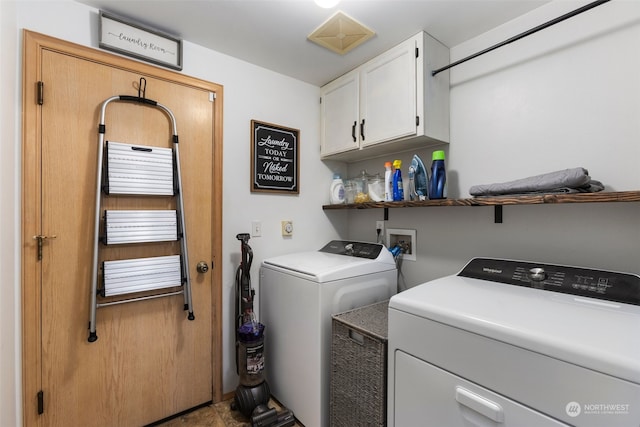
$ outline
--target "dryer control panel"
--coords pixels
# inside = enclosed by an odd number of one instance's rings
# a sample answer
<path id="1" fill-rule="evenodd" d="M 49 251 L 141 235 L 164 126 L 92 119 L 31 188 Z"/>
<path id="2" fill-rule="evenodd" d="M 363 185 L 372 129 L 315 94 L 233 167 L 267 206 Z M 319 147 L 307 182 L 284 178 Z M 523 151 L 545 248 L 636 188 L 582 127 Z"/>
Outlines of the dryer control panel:
<path id="1" fill-rule="evenodd" d="M 372 259 L 377 259 L 383 249 L 386 250 L 384 246 L 380 244 L 374 243 L 359 242 L 338 240 L 328 242 L 323 248 L 318 251 L 341 255 Z"/>
<path id="2" fill-rule="evenodd" d="M 480 258 L 474 258 L 464 267 L 459 276 L 539 289 L 637 305 L 640 305 L 640 276 L 634 274 L 567 266 L 520 261 Z"/>

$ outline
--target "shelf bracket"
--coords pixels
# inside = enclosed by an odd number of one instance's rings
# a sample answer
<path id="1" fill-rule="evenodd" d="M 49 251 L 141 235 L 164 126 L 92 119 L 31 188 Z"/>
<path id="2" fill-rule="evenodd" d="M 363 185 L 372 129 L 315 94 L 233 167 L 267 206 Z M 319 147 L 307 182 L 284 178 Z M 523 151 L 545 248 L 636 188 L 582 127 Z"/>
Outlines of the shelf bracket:
<path id="1" fill-rule="evenodd" d="M 501 205 L 495 205 L 494 208 L 494 223 L 498 224 L 499 223 L 503 223 L 503 206 Z"/>

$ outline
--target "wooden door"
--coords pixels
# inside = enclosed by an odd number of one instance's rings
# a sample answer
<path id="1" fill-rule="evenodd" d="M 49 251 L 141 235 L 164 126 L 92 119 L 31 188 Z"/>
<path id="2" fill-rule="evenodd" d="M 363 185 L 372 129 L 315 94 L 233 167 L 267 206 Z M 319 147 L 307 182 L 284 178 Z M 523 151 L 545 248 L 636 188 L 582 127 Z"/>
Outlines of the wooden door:
<path id="1" fill-rule="evenodd" d="M 24 117 L 24 282 L 24 408 L 26 425 L 137 426 L 147 424 L 204 403 L 221 399 L 221 317 L 220 270 L 212 267 L 207 273 L 197 273 L 196 264 L 203 260 L 210 266 L 220 258 L 221 202 L 221 86 L 27 32 L 25 36 Z M 114 95 L 137 95 L 140 77 L 146 78 L 145 96 L 167 106 L 175 115 L 179 140 L 184 205 L 195 321 L 188 320 L 182 295 L 108 306 L 97 310 L 97 342 L 88 343 L 92 252 L 94 247 L 93 223 L 95 217 L 98 128 L 101 104 Z M 171 119 L 159 109 L 138 103 L 112 102 L 107 107 L 105 140 L 172 148 Z M 127 259 L 179 253 L 179 243 L 121 245 L 115 249 L 101 246 L 100 259 Z M 175 209 L 175 198 L 103 197 L 104 206 L 113 209 Z M 42 246 L 42 259 L 38 261 L 36 235 L 48 235 Z M 43 82 L 42 103 L 38 106 L 36 89 L 38 81 Z M 38 406 L 38 392 L 43 398 Z"/>

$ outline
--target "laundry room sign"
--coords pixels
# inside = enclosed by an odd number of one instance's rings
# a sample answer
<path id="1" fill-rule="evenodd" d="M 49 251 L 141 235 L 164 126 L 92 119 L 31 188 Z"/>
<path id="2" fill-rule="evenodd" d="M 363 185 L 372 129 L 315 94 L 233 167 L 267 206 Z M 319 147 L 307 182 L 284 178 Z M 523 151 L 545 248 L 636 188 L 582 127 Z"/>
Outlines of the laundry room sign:
<path id="1" fill-rule="evenodd" d="M 104 11 L 100 11 L 99 18 L 99 47 L 149 62 L 182 71 L 182 40 L 178 38 L 141 25 L 130 20 Z"/>
<path id="2" fill-rule="evenodd" d="M 274 192 L 299 194 L 299 130 L 263 122 L 251 120 L 251 192 Z"/>

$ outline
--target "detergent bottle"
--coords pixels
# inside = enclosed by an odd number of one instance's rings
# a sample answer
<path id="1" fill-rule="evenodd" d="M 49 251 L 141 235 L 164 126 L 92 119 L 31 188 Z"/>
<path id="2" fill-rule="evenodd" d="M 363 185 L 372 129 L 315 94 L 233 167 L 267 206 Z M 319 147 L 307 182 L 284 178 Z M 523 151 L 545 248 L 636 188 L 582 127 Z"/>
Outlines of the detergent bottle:
<path id="1" fill-rule="evenodd" d="M 392 166 L 392 162 L 385 162 L 384 167 L 385 165 L 385 177 L 384 182 L 385 190 L 385 194 L 384 201 L 393 201 L 393 173 L 391 168 Z"/>
<path id="2" fill-rule="evenodd" d="M 393 165 L 395 169 L 393 176 L 393 201 L 404 201 L 404 196 L 403 185 L 401 167 L 402 163 L 401 160 L 394 160 Z"/>
<path id="3" fill-rule="evenodd" d="M 339 174 L 334 174 L 330 189 L 330 200 L 331 204 L 345 204 L 345 190 L 343 181 Z"/>
<path id="4" fill-rule="evenodd" d="M 443 150 L 433 151 L 432 159 L 431 176 L 429 184 L 429 199 L 442 199 L 446 198 L 445 183 L 446 183 L 445 160 L 445 154 Z"/>

